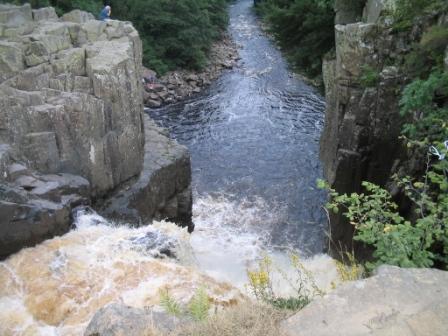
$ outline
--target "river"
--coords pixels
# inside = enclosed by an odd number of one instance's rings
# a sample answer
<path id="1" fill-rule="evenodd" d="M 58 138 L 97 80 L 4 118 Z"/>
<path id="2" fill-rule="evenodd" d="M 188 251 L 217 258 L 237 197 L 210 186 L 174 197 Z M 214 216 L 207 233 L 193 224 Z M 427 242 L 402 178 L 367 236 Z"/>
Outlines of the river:
<path id="1" fill-rule="evenodd" d="M 306 255 L 313 255 L 324 250 L 326 222 L 322 208 L 326 196 L 316 188 L 316 180 L 322 175 L 318 155 L 318 143 L 323 124 L 325 102 L 317 91 L 296 77 L 273 42 L 268 39 L 261 29 L 253 10 L 253 1 L 242 0 L 230 5 L 229 33 L 239 48 L 240 61 L 238 67 L 223 74 L 206 92 L 187 102 L 151 111 L 150 115 L 160 124 L 169 129 L 171 136 L 189 148 L 192 158 L 194 199 L 194 221 L 197 229 L 192 236 L 192 242 L 202 268 L 210 272 L 217 272 L 235 282 L 245 265 L 241 261 L 259 254 L 259 246 L 269 250 L 282 249 L 297 249 Z"/>
<path id="2" fill-rule="evenodd" d="M 320 288 L 328 288 L 337 276 L 333 261 L 324 254 L 326 219 L 321 208 L 326 199 L 324 193 L 316 189 L 316 179 L 322 175 L 318 155 L 318 142 L 323 124 L 324 101 L 317 91 L 300 80 L 290 71 L 280 52 L 260 29 L 252 8 L 252 0 L 240 0 L 230 5 L 230 34 L 238 45 L 241 59 L 239 66 L 226 72 L 203 93 L 186 102 L 151 111 L 151 116 L 160 124 L 168 128 L 172 136 L 190 149 L 192 159 L 194 196 L 193 217 L 196 228 L 191 235 L 171 223 L 159 222 L 140 228 L 133 228 L 121 223 L 112 223 L 94 213 L 79 212 L 74 223 L 75 229 L 65 235 L 48 240 L 32 248 L 24 249 L 0 263 L 0 335 L 81 335 L 96 310 L 110 302 L 117 301 L 139 308 L 158 306 L 159 289 L 167 289 L 175 299 L 185 303 L 199 286 L 205 286 L 216 304 L 227 305 L 238 301 L 245 290 L 247 268 L 253 267 L 262 256 L 268 254 L 287 276 L 295 271 L 288 262 L 288 253 L 293 252 L 305 257 L 302 263 L 312 271 Z M 273 283 L 278 293 L 288 293 L 286 283 L 280 277 Z M 173 250 L 177 259 L 164 258 L 160 251 Z"/>

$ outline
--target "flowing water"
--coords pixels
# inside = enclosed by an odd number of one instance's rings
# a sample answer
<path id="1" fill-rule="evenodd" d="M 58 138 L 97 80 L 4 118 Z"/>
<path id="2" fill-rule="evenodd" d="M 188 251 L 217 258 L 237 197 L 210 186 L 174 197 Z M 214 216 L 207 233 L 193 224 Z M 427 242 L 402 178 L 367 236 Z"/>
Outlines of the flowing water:
<path id="1" fill-rule="evenodd" d="M 260 29 L 250 0 L 240 0 L 230 7 L 230 34 L 238 46 L 241 59 L 237 68 L 227 72 L 204 93 L 188 102 L 151 111 L 150 115 L 162 125 L 170 130 L 170 135 L 189 148 L 192 158 L 194 198 L 194 218 L 196 229 L 192 236 L 192 243 L 201 266 L 211 274 L 217 274 L 235 283 L 243 281 L 247 263 L 259 255 L 261 247 L 274 251 L 281 249 L 297 249 L 306 255 L 314 255 L 324 250 L 326 222 L 321 206 L 325 201 L 324 193 L 316 189 L 316 180 L 321 174 L 318 156 L 318 142 L 323 124 L 324 100 L 316 91 L 294 76 L 279 51 Z"/>
<path id="2" fill-rule="evenodd" d="M 320 288 L 328 288 L 337 275 L 332 260 L 322 253 L 324 246 L 325 219 L 321 207 L 326 198 L 314 185 L 320 174 L 318 155 L 318 141 L 323 121 L 324 102 L 319 94 L 294 76 L 276 48 L 260 29 L 253 13 L 251 0 L 240 0 L 230 6 L 230 33 L 238 45 L 241 58 L 239 67 L 227 72 L 204 93 L 185 103 L 151 111 L 152 117 L 170 130 L 172 136 L 190 149 L 192 157 L 194 197 L 193 215 L 196 228 L 192 235 L 170 223 L 163 222 L 140 228 L 109 222 L 94 213 L 83 211 L 79 212 L 75 221 L 75 229 L 63 236 L 50 239 L 35 247 L 24 249 L 0 264 L 0 335 L 80 335 L 97 309 L 112 301 L 120 301 L 135 307 L 149 307 L 159 304 L 159 289 L 167 287 L 176 299 L 187 302 L 196 288 L 205 286 L 209 295 L 217 305 L 228 305 L 243 299 L 236 287 L 245 292 L 246 269 L 252 267 L 265 252 L 289 275 L 293 270 L 288 262 L 288 251 L 294 251 L 308 258 L 302 261 L 314 275 Z M 274 284 L 277 291 L 287 294 L 287 287 L 280 277 Z"/>

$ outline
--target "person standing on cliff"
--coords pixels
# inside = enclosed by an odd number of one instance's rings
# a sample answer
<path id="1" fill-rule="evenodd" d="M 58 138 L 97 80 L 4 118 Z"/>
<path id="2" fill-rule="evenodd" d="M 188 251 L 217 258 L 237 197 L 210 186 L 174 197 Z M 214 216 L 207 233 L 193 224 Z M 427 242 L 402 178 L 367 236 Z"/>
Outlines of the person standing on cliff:
<path id="1" fill-rule="evenodd" d="M 111 7 L 108 5 L 106 5 L 102 10 L 99 15 L 99 20 L 104 21 L 106 21 L 110 19 L 111 11 Z"/>

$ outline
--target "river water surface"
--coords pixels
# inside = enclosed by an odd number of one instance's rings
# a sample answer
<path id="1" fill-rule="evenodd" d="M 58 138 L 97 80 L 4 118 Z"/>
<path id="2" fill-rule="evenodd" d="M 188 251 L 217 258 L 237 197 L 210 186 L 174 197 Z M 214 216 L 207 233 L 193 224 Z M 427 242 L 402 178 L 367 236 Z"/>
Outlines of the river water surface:
<path id="1" fill-rule="evenodd" d="M 325 290 L 338 275 L 330 258 L 322 253 L 324 246 L 325 219 L 321 208 L 326 196 L 314 186 L 321 171 L 318 158 L 318 141 L 323 122 L 324 101 L 316 91 L 295 77 L 272 42 L 263 34 L 252 11 L 252 0 L 239 0 L 230 5 L 230 34 L 238 45 L 241 58 L 239 66 L 223 74 L 207 91 L 185 103 L 150 111 L 151 117 L 170 130 L 172 136 L 189 148 L 192 156 L 194 200 L 193 217 L 196 227 L 192 235 L 170 223 L 161 222 L 135 229 L 123 223 L 112 223 L 94 213 L 79 212 L 74 223 L 75 229 L 65 235 L 48 240 L 32 248 L 26 248 L 0 263 L 0 335 L 81 335 L 95 312 L 106 304 L 116 301 L 138 308 L 157 307 L 160 301 L 159 289 L 167 289 L 176 300 L 187 303 L 197 288 L 204 286 L 216 305 L 228 305 L 242 300 L 241 292 L 246 293 L 246 271 L 255 265 L 262 256 L 269 254 L 276 265 L 283 268 L 285 275 L 293 274 L 294 270 L 288 261 L 288 253 L 292 251 L 306 257 L 302 262 L 314 275 L 318 286 Z M 289 294 L 286 282 L 280 277 L 273 283 L 277 293 Z M 177 259 L 164 258 L 163 251 L 172 251 Z"/>
<path id="2" fill-rule="evenodd" d="M 230 6 L 230 34 L 238 46 L 241 59 L 237 68 L 227 72 L 204 93 L 188 102 L 151 111 L 150 115 L 163 126 L 169 129 L 171 136 L 189 148 L 192 158 L 194 198 L 194 218 L 196 229 L 191 238 L 201 265 L 210 272 L 221 272 L 224 264 L 227 275 L 240 272 L 245 266 L 240 260 L 250 259 L 259 252 L 258 247 L 262 246 L 267 249 L 292 248 L 300 250 L 302 254 L 313 255 L 323 251 L 325 238 L 324 212 L 321 207 L 325 201 L 324 193 L 316 189 L 316 179 L 320 177 L 321 171 L 318 155 L 318 142 L 323 124 L 325 102 L 317 91 L 304 83 L 291 72 L 280 52 L 261 30 L 253 9 L 253 0 L 240 0 Z"/>

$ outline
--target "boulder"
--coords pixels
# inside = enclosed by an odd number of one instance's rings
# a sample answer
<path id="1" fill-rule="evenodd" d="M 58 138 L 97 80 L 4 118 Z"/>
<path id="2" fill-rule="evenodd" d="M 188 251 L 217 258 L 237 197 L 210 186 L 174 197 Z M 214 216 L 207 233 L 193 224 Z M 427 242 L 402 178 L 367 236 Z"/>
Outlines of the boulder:
<path id="1" fill-rule="evenodd" d="M 13 163 L 7 167 L 7 178 L 9 182 L 3 181 L 0 185 L 0 230 L 0 260 L 12 253 L 16 252 L 25 246 L 32 246 L 48 238 L 66 233 L 72 224 L 71 209 L 82 204 L 89 204 L 90 192 L 90 183 L 82 177 L 69 174 L 60 174 L 42 175 L 32 173 L 25 165 Z"/>
<path id="2" fill-rule="evenodd" d="M 448 328 L 448 272 L 432 269 L 402 269 L 390 266 L 382 266 L 374 277 L 343 284 L 323 297 L 314 299 L 308 306 L 282 323 L 282 330 L 289 336 L 354 336 L 371 335 L 384 336 L 388 335 L 401 336 L 443 336 L 447 334 Z"/>
<path id="3" fill-rule="evenodd" d="M 135 308 L 119 303 L 111 303 L 97 311 L 86 328 L 84 336 L 144 336 L 158 335 L 162 332 L 169 332 L 174 330 L 180 323 L 184 322 L 184 320 L 165 313 Z"/>
<path id="4" fill-rule="evenodd" d="M 152 99 L 148 99 L 145 101 L 145 105 L 151 108 L 157 108 L 161 106 L 161 102 L 160 100 Z"/>
<path id="5" fill-rule="evenodd" d="M 70 211 L 70 205 L 67 203 L 57 203 L 50 201 L 34 198 L 30 198 L 26 191 L 19 191 L 2 184 L 0 187 L 0 212 L 2 215 L 0 219 L 0 260 L 12 253 L 16 252 L 25 246 L 31 246 L 55 235 L 59 235 L 68 231 L 71 224 Z"/>

